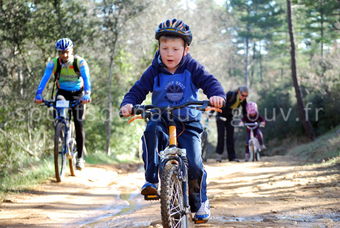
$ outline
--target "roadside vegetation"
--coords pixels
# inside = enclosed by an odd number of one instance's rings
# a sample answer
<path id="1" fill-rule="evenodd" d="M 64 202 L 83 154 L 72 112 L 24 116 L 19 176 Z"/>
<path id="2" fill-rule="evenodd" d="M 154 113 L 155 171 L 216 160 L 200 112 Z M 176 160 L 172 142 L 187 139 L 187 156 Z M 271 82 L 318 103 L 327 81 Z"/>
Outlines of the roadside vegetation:
<path id="1" fill-rule="evenodd" d="M 293 149 L 289 150 L 287 154 L 291 156 L 295 157 L 299 160 L 308 163 L 313 163 L 328 162 L 332 163 L 335 162 L 340 163 L 340 125 L 338 127 L 319 137 L 314 141 L 294 147 Z"/>

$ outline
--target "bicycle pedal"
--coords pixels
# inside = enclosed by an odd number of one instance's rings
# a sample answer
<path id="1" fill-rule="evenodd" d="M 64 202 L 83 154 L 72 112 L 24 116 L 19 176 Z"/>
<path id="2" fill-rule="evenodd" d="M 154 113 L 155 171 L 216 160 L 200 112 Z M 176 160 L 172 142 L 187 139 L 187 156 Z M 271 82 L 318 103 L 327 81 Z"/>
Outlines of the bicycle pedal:
<path id="1" fill-rule="evenodd" d="M 159 195 L 144 195 L 144 199 L 147 200 L 159 200 L 160 199 Z"/>
<path id="2" fill-rule="evenodd" d="M 203 224 L 208 222 L 208 220 L 195 220 L 194 218 L 194 223 L 197 224 Z"/>

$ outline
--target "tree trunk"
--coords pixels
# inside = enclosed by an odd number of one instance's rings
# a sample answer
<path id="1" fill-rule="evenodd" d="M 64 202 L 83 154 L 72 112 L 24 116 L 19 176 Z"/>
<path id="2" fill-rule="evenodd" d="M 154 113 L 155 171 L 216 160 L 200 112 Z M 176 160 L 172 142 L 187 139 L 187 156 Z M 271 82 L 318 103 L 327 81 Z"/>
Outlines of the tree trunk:
<path id="1" fill-rule="evenodd" d="M 257 55 L 256 52 L 256 43 L 257 45 L 256 41 L 253 42 L 252 53 L 252 59 L 250 64 L 249 65 L 250 73 L 249 82 L 249 86 L 250 88 L 252 84 L 255 83 L 256 80 L 255 77 L 256 58 L 257 58 L 256 55 Z"/>
<path id="2" fill-rule="evenodd" d="M 261 50 L 262 52 L 262 46 L 260 42 L 259 49 L 259 71 L 260 81 L 262 84 L 263 80 L 263 68 L 262 55 Z"/>
<path id="3" fill-rule="evenodd" d="M 108 92 L 109 90 L 108 97 L 108 104 L 107 109 L 108 107 L 107 113 L 107 117 L 105 127 L 106 125 L 106 141 L 105 150 L 107 155 L 111 155 L 110 144 L 112 132 L 111 126 L 112 116 L 112 105 L 113 101 L 112 96 L 112 89 L 113 71 L 113 56 L 111 56 L 110 61 L 109 71 L 108 84 Z"/>
<path id="4" fill-rule="evenodd" d="M 299 114 L 299 118 L 303 125 L 306 135 L 312 140 L 314 140 L 315 136 L 315 134 L 310 122 L 309 123 L 308 116 L 308 112 L 306 113 L 299 85 L 297 78 L 296 58 L 295 57 L 295 45 L 293 27 L 292 21 L 291 0 L 287 0 L 287 15 L 288 27 L 290 40 L 291 50 L 290 48 L 291 60 L 291 73 L 296 95 L 298 112 Z"/>
<path id="5" fill-rule="evenodd" d="M 323 60 L 323 55 L 324 55 L 323 51 L 324 47 L 324 7 L 323 0 L 321 2 L 320 17 L 321 21 L 320 22 L 320 39 L 321 37 L 320 52 L 321 57 Z"/>
<path id="6" fill-rule="evenodd" d="M 245 41 L 245 55 L 244 70 L 245 76 L 244 76 L 245 81 L 245 85 L 248 86 L 249 86 L 249 73 L 248 69 L 249 61 L 249 38 L 246 38 Z"/>

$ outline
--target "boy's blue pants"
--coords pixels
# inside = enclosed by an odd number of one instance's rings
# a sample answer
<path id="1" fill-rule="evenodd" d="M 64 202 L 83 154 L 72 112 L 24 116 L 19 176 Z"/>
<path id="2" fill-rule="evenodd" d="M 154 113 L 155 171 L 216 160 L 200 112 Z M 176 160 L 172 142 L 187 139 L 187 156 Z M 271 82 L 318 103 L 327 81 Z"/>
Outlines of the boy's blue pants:
<path id="1" fill-rule="evenodd" d="M 191 122 L 182 123 L 176 122 L 178 146 L 186 149 L 188 164 L 189 188 L 189 199 L 192 212 L 194 212 L 198 210 L 201 203 L 207 200 L 206 187 L 207 189 L 206 182 L 207 174 L 203 166 L 201 155 L 201 143 L 200 136 L 203 130 L 200 121 L 195 121 Z M 142 139 L 143 143 L 143 157 L 145 172 L 145 180 L 151 183 L 159 183 L 158 172 L 160 161 L 158 154 L 161 151 L 168 145 L 168 129 L 162 121 L 149 121 L 147 125 Z M 184 133 L 183 130 L 183 125 L 184 123 Z"/>

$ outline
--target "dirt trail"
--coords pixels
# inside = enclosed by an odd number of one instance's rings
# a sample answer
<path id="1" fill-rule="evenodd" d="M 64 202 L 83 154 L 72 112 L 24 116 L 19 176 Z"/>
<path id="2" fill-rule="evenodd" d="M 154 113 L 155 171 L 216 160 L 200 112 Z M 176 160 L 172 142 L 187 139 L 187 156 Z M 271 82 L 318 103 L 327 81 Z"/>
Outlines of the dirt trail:
<path id="1" fill-rule="evenodd" d="M 238 162 L 230 162 L 216 163 L 210 160 L 206 165 L 208 176 L 208 192 L 212 209 L 212 217 L 209 223 L 195 226 L 196 227 L 320 227 L 340 227 L 340 163 L 327 168 L 321 165 L 307 166 L 301 166 L 286 157 L 266 157 L 260 162 L 254 163 Z M 88 165 L 84 171 L 77 173 L 76 177 L 67 177 L 63 183 L 55 183 L 52 179 L 32 190 L 18 194 L 10 194 L 0 206 L 0 227 L 150 227 L 161 227 L 159 202 L 146 202 L 139 194 L 139 190 L 144 181 L 143 169 L 135 165 L 121 165 L 117 166 L 109 165 Z"/>

